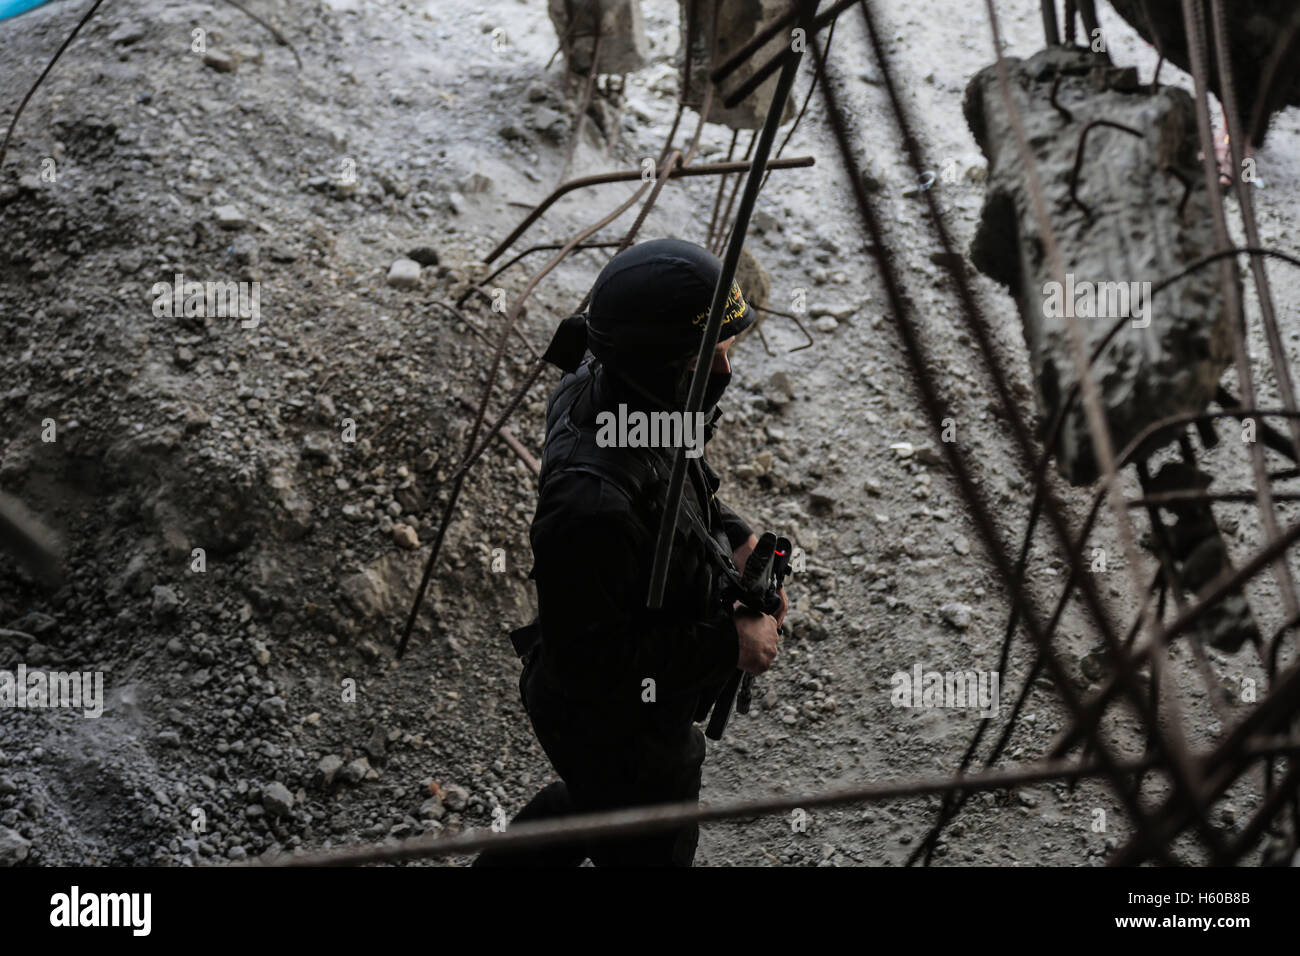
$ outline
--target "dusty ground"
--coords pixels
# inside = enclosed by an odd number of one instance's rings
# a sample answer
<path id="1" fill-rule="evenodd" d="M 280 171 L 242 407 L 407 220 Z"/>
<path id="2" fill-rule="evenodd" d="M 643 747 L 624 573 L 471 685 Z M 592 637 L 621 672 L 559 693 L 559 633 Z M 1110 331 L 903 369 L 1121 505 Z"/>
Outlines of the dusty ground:
<path id="1" fill-rule="evenodd" d="M 231 7 L 120 0 L 93 20 L 27 109 L 0 179 L 1 488 L 21 496 L 63 535 L 70 584 L 50 595 L 0 558 L 0 665 L 105 671 L 110 700 L 102 719 L 28 710 L 0 715 L 0 817 L 8 863 L 184 864 L 489 824 L 496 805 L 513 814 L 550 774 L 517 700 L 518 665 L 504 634 L 532 615 L 527 529 L 535 496 L 532 475 L 501 445 L 484 458 L 466 489 L 412 653 L 398 665 L 392 649 L 470 420 L 456 396 L 477 401 L 489 350 L 434 302 L 453 302 L 489 248 L 558 181 L 573 120 L 543 3 L 511 0 L 266 4 L 301 51 L 304 66 Z M 977 720 L 972 712 L 893 708 L 890 677 L 896 670 L 993 668 L 1008 606 L 935 449 L 940 436 L 923 420 L 817 102 L 785 153 L 817 157 L 815 169 L 773 174 L 760 200 L 750 247 L 771 274 L 773 307 L 787 309 L 800 289 L 821 324 L 815 348 L 787 354 L 800 337 L 769 318 L 770 358 L 752 336 L 739 348 L 724 430 L 711 452 L 729 500 L 759 526 L 786 531 L 807 553 L 808 569 L 792 586 L 794 638 L 706 766 L 706 800 L 951 773 Z M 959 440 L 991 493 L 1007 541 L 1022 533 L 1031 491 L 932 254 L 856 16 L 837 31 L 834 54 L 862 143 L 882 184 L 879 200 L 954 408 Z M 983 163 L 960 117 L 962 88 L 993 50 L 982 14 L 939 0 L 882 5 L 894 59 L 936 170 L 951 162 L 960 180 L 937 185 L 962 244 L 974 233 Z M 1120 804 L 1103 786 L 1045 786 L 977 798 L 940 847 L 939 863 L 1091 865 L 1130 832 Z M 934 800 L 814 813 L 804 834 L 780 816 L 705 827 L 699 864 L 898 864 L 931 823 Z M 590 123 L 569 175 L 633 166 L 658 152 L 676 103 L 676 3 L 645 2 L 655 63 L 628 79 L 626 108 Z M 10 110 L 82 11 L 63 1 L 0 25 L 0 96 Z M 261 281 L 261 321 L 155 317 L 151 287 L 180 271 L 192 280 Z M 1289 214 L 1300 192 L 1300 116 L 1282 115 L 1259 162 L 1264 243 L 1293 246 Z M 580 299 L 604 258 L 584 252 L 551 275 L 531 299 L 524 332 L 537 345 Z M 713 183 L 669 183 L 641 235 L 703 239 Z M 528 235 L 533 242 L 561 240 L 631 191 L 616 184 L 564 199 Z M 1049 683 L 1036 687 L 1007 759 L 1029 761 L 1042 753 L 1064 721 Z M 1009 297 L 976 279 L 1030 414 L 1023 340 Z M 1009 54 L 1028 55 L 1041 45 L 1036 3 L 1001 3 Z M 1184 729 L 1194 747 L 1223 732 L 1198 687 L 1183 679 Z M 1154 54 L 1114 16 L 1104 17 L 1113 57 L 1152 73 Z M 1031 582 L 1045 604 L 1063 581 L 1062 564 L 1045 542 L 1035 547 Z M 385 284 L 390 263 L 417 248 L 438 254 L 412 290 Z M 511 426 L 536 453 L 549 372 Z M 1094 646 L 1089 624 L 1072 606 L 1062 630 L 1071 667 Z M 1274 270 L 1280 313 L 1294 351 L 1295 276 Z M 1247 487 L 1244 457 L 1227 447 L 1215 459 L 1223 489 Z M 215 70 L 190 48 L 197 28 L 210 48 L 243 55 L 234 73 Z M 1210 654 L 1218 679 L 1260 675 L 1252 657 Z M 1242 552 L 1261 540 L 1254 513 L 1242 508 L 1227 521 Z M 1281 618 L 1271 580 L 1250 591 L 1267 633 Z M 1240 824 L 1259 796 L 1243 785 L 1226 802 L 1219 819 Z M 1007 707 L 1030 662 L 1018 645 L 1001 693 Z M 1113 559 L 1103 588 L 1132 608 L 1124 566 Z M 731 134 L 709 126 L 701 158 L 721 158 Z M 515 347 L 496 394 L 510 394 L 525 363 Z M 1141 752 L 1128 719 L 1109 728 L 1126 753 Z M 967 627 L 945 623 L 938 609 L 957 602 L 970 608 Z M 792 402 L 766 386 L 777 370 L 794 380 Z M 398 524 L 415 530 L 420 550 L 400 546 Z M 230 204 L 243 215 L 223 228 L 216 209 Z M 500 281 L 514 295 L 525 277 L 515 268 Z M 40 180 L 43 158 L 55 160 L 56 182 Z M 43 420 L 53 418 L 58 440 L 42 442 Z M 1184 679 L 1191 655 L 1174 653 Z"/>

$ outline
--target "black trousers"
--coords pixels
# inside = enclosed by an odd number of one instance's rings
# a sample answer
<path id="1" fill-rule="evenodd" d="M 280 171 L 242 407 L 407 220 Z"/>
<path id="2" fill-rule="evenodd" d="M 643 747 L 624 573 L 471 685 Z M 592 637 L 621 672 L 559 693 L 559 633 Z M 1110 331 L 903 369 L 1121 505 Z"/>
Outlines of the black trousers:
<path id="1" fill-rule="evenodd" d="M 694 725 L 688 709 L 663 721 L 645 711 L 616 714 L 576 706 L 557 694 L 542 670 L 539 652 L 531 655 L 520 678 L 521 693 L 536 735 L 561 780 L 542 789 L 511 821 L 517 823 L 669 802 L 698 800 L 705 749 L 703 733 Z M 476 859 L 474 866 L 570 867 L 589 859 L 597 866 L 692 866 L 698 841 L 699 827 L 694 823 L 676 829 L 614 840 L 594 841 L 522 851 L 485 851 Z"/>

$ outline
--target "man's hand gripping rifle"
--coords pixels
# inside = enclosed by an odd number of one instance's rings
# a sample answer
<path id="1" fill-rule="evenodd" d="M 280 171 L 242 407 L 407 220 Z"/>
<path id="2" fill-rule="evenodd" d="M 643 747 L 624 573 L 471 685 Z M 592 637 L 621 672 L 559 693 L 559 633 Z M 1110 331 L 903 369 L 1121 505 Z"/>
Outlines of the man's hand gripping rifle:
<path id="1" fill-rule="evenodd" d="M 747 559 L 744 570 L 738 581 L 728 588 L 727 602 L 737 602 L 750 610 L 777 616 L 782 608 L 781 592 L 785 578 L 790 572 L 791 545 L 788 539 L 765 531 Z M 739 713 L 748 713 L 752 696 L 753 675 L 737 669 L 721 690 L 714 704 L 705 733 L 711 739 L 720 740 L 727 724 L 733 704 Z"/>

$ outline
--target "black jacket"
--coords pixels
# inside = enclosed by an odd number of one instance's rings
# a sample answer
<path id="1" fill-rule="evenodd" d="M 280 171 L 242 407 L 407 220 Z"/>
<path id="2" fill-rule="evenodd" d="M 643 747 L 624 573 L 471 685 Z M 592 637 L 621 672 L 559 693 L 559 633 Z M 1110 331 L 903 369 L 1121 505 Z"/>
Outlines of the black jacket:
<path id="1" fill-rule="evenodd" d="M 729 611 L 721 596 L 717 561 L 751 536 L 748 524 L 714 497 L 719 480 L 701 457 L 689 459 L 682 515 L 674 545 L 663 609 L 653 613 L 644 607 L 663 497 L 674 451 L 660 448 L 596 448 L 596 414 L 625 402 L 633 410 L 648 404 L 592 359 L 562 380 L 549 401 L 538 505 L 531 532 L 540 619 L 542 692 L 599 719 L 643 725 L 646 718 L 680 727 L 737 667 L 738 643 Z M 647 679 L 654 681 L 655 706 L 647 703 Z M 706 529 L 715 541 L 712 551 L 699 532 Z M 699 520 L 692 532 L 691 513 Z"/>

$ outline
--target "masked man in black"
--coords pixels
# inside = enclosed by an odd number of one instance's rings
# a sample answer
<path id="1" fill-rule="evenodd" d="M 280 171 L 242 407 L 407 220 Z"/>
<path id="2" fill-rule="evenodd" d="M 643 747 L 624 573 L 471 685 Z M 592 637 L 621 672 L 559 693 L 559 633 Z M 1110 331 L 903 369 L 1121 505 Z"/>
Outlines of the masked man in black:
<path id="1" fill-rule="evenodd" d="M 682 422 L 691 377 L 721 264 L 709 251 L 679 239 L 643 242 L 615 256 L 597 276 L 586 312 L 563 322 L 545 357 L 567 372 L 549 401 L 538 504 L 531 532 L 540 617 L 511 636 L 524 661 L 520 690 L 534 730 L 561 781 L 544 788 L 514 819 L 518 821 L 698 799 L 705 748 L 697 722 L 705 718 L 722 685 L 737 667 L 757 676 L 776 658 L 784 600 L 776 618 L 737 606 L 723 592 L 727 569 L 741 568 L 758 540 L 740 517 L 715 497 L 719 480 L 701 454 L 720 414 L 715 404 L 731 378 L 727 350 L 754 318 L 733 282 L 699 420 Z M 595 865 L 692 865 L 699 831 L 694 823 L 672 831 L 530 851 L 483 853 L 475 865 L 574 866 L 589 857 Z M 686 447 L 687 476 L 662 609 L 649 611 L 645 603 L 664 495 L 678 441 Z"/>

